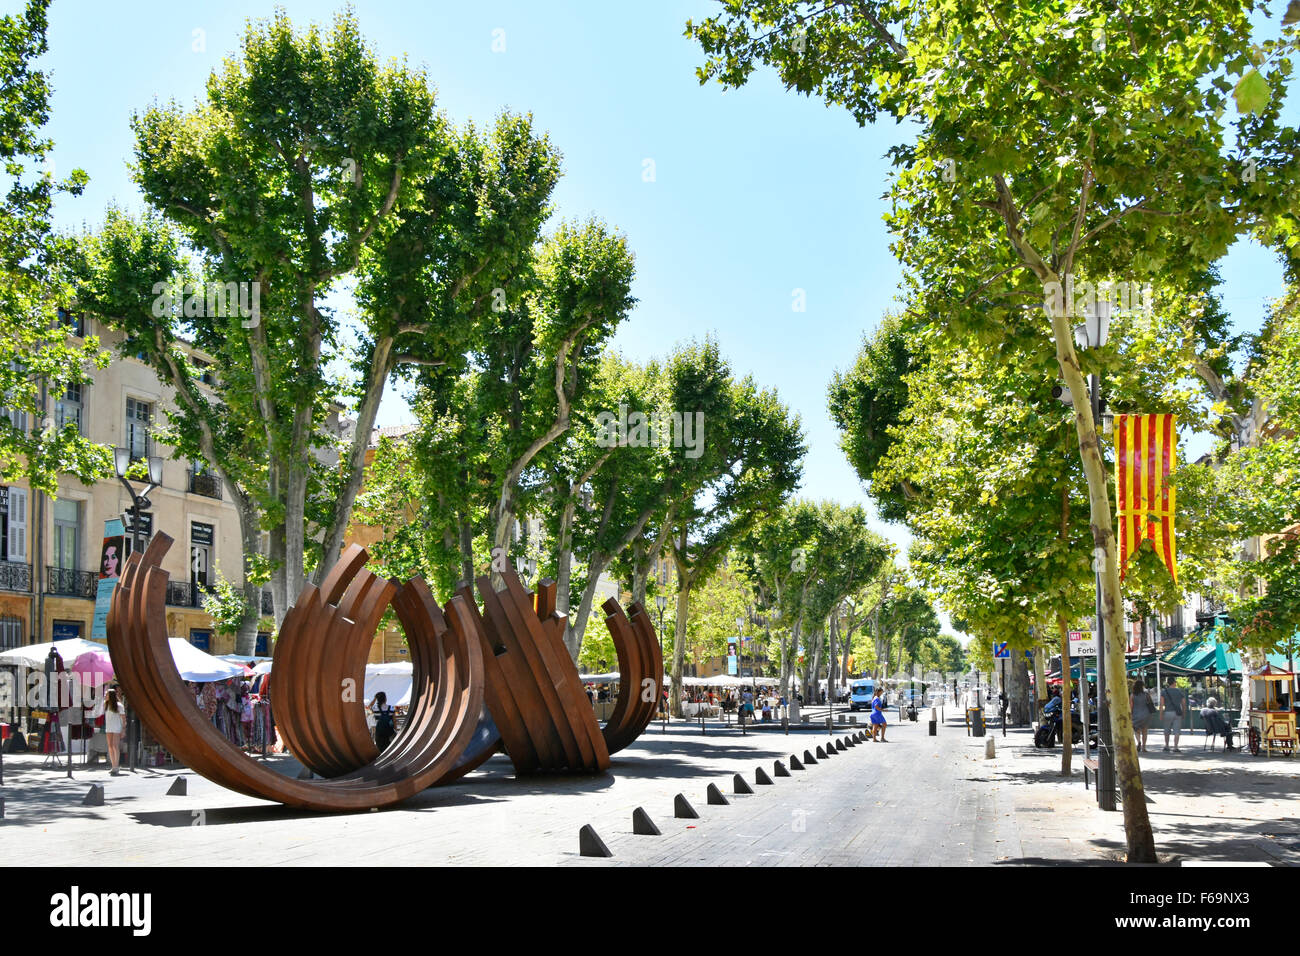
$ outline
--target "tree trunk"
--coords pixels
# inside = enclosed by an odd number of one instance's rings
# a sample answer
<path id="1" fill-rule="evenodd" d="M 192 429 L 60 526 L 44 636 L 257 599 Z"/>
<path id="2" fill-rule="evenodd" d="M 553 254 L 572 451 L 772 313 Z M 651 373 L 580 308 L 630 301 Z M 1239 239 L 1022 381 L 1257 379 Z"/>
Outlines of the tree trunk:
<path id="1" fill-rule="evenodd" d="M 329 525 L 325 530 L 320 574 L 318 580 L 333 567 L 339 557 L 355 499 L 363 483 L 365 454 L 383 396 L 386 382 L 391 370 L 393 337 L 383 337 L 376 341 L 367 373 L 354 434 L 343 460 L 344 484 L 339 493 Z"/>
<path id="2" fill-rule="evenodd" d="M 469 522 L 462 512 L 459 521 L 459 543 L 462 567 L 462 582 L 472 587 L 474 582 L 475 574 L 473 550 L 473 531 Z"/>
<path id="3" fill-rule="evenodd" d="M 806 698 L 811 703 L 819 702 L 818 690 L 824 635 L 821 624 L 811 632 L 811 660 L 805 676 L 808 688 Z"/>
<path id="4" fill-rule="evenodd" d="M 1070 705 L 1072 684 L 1070 670 L 1068 639 L 1068 627 L 1064 614 L 1058 611 L 1057 618 L 1061 649 L 1063 737 L 1063 749 L 1060 775 L 1067 777 L 1071 775 L 1072 747 L 1072 715 Z M 1081 693 L 1080 707 L 1086 706 Z"/>
<path id="5" fill-rule="evenodd" d="M 285 525 L 281 523 L 269 529 L 269 557 L 272 567 L 271 580 L 275 625 L 278 632 L 289 607 L 287 572 L 285 561 Z"/>
<path id="6" fill-rule="evenodd" d="M 1105 661 L 1107 681 L 1107 705 L 1110 711 L 1112 744 L 1123 805 L 1128 863 L 1153 863 L 1157 861 L 1139 765 L 1127 687 L 1123 613 L 1117 556 L 1107 478 L 1088 391 L 1074 348 L 1073 334 L 1062 303 L 1053 300 L 1051 315 L 1058 362 L 1064 380 L 1072 395 L 1081 457 L 1089 492 L 1090 524 L 1094 545 L 1102 560 L 1102 606 L 1105 629 Z"/>
<path id="7" fill-rule="evenodd" d="M 572 539 L 571 531 L 576 505 L 571 492 L 566 497 L 559 524 L 557 540 L 557 611 L 568 616 L 570 608 L 570 587 L 572 563 Z"/>
<path id="8" fill-rule="evenodd" d="M 687 620 L 691 583 L 690 576 L 681 574 L 679 569 L 679 585 L 677 594 L 675 630 L 673 648 L 673 668 L 670 695 L 670 708 L 677 717 L 685 717 L 681 704 L 682 674 L 684 663 L 687 634 Z"/>
<path id="9" fill-rule="evenodd" d="M 1008 706 L 1008 725 L 1016 727 L 1028 726 L 1032 718 L 1029 705 L 1030 692 L 1026 659 L 1021 652 L 1015 651 L 1010 659 L 1006 661 Z M 1002 661 L 997 661 L 997 674 L 1001 676 Z"/>
<path id="10" fill-rule="evenodd" d="M 256 649 L 256 643 L 261 612 L 261 587 L 250 581 L 250 569 L 254 559 L 261 551 L 259 519 L 260 515 L 255 503 L 227 480 L 226 487 L 236 505 L 240 525 L 241 541 L 243 552 L 243 575 L 242 590 L 244 601 L 244 612 L 235 640 L 235 654 L 242 656 L 254 656 Z"/>
<path id="11" fill-rule="evenodd" d="M 570 615 L 569 621 L 564 640 L 571 657 L 576 663 L 585 633 L 586 624 L 589 619 L 597 591 L 598 580 L 610 563 L 610 558 L 594 551 L 588 565 L 588 578 L 576 614 Z"/>
<path id="12" fill-rule="evenodd" d="M 791 629 L 787 645 L 785 637 L 783 640 L 782 689 L 784 693 L 790 693 L 790 678 L 795 674 L 795 661 L 798 651 L 802 621 L 802 611 L 800 611 L 796 618 Z"/>

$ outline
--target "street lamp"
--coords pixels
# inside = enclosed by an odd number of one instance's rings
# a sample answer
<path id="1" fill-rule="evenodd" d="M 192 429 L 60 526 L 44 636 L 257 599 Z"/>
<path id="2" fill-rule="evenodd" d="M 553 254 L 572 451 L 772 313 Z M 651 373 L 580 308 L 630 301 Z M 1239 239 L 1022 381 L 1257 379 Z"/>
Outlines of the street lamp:
<path id="1" fill-rule="evenodd" d="M 659 618 L 659 632 L 658 632 L 662 662 L 664 658 L 663 632 L 663 620 L 667 602 L 667 595 L 659 594 L 655 597 Z M 660 684 L 659 698 L 657 702 L 661 716 L 661 732 L 666 732 L 667 709 L 664 705 L 662 687 Z M 662 674 L 656 676 L 657 682 L 662 680 Z"/>
<path id="2" fill-rule="evenodd" d="M 737 668 L 739 677 L 743 678 L 743 634 L 744 616 L 736 616 L 738 664 Z M 742 691 L 740 710 L 740 724 L 743 736 L 745 733 L 746 720 L 745 719 L 746 711 L 744 697 Z"/>
<path id="3" fill-rule="evenodd" d="M 163 462 L 160 456 L 147 456 L 148 485 L 143 492 L 138 493 L 126 476 L 132 459 L 128 448 L 114 447 L 114 466 L 116 475 L 133 502 L 126 512 L 131 517 L 131 530 L 132 552 L 137 553 L 143 550 L 143 531 L 144 517 L 150 513 L 151 504 L 148 495 L 163 483 Z M 129 771 L 134 772 L 136 768 L 136 754 L 139 738 L 138 718 L 127 701 Z"/>
<path id="4" fill-rule="evenodd" d="M 1114 811 L 1116 807 L 1114 754 L 1112 748 L 1110 716 L 1106 679 L 1106 638 L 1104 625 L 1101 575 L 1103 571 L 1101 549 L 1094 551 L 1094 563 L 1096 599 L 1095 615 L 1098 638 L 1098 659 L 1097 674 L 1099 705 L 1098 714 L 1098 782 L 1097 793 L 1099 805 L 1104 811 Z M 1074 329 L 1076 343 L 1081 350 L 1103 347 L 1107 341 L 1111 315 L 1111 302 L 1105 298 L 1097 300 L 1088 310 L 1085 322 Z M 1101 414 L 1100 375 L 1095 373 L 1089 375 L 1089 396 L 1095 430 L 1101 430 Z M 1081 686 L 1086 687 L 1086 659 L 1080 657 Z M 1063 663 L 1063 673 L 1068 678 L 1068 660 Z M 1085 733 L 1085 752 L 1087 747 L 1087 738 Z"/>

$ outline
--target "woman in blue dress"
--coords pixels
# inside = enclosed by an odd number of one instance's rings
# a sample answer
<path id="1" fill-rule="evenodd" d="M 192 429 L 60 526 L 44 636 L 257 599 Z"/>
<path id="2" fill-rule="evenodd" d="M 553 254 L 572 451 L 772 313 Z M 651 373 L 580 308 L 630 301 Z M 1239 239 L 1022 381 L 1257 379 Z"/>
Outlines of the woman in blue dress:
<path id="1" fill-rule="evenodd" d="M 873 741 L 877 739 L 881 742 L 886 742 L 885 735 L 887 724 L 879 691 L 877 691 L 873 699 L 870 720 Z"/>

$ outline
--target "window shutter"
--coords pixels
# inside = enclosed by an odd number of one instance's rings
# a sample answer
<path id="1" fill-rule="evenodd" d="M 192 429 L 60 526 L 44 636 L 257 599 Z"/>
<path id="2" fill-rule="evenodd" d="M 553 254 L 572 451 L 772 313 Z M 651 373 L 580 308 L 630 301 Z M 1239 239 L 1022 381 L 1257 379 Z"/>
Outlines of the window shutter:
<path id="1" fill-rule="evenodd" d="M 10 561 L 25 561 L 27 556 L 26 549 L 26 532 L 27 528 L 26 509 L 28 492 L 23 489 L 10 487 L 9 492 L 8 553 Z"/>

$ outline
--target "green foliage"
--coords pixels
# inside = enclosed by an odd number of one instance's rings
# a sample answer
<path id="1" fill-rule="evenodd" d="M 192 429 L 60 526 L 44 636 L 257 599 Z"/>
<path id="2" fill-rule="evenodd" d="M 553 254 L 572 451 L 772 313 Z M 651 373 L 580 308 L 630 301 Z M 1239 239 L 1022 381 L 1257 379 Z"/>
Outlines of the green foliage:
<path id="1" fill-rule="evenodd" d="M 203 610 L 211 616 L 214 628 L 219 634 L 234 635 L 239 631 L 245 615 L 245 607 L 242 591 L 234 586 L 218 572 L 216 583 L 207 592 L 202 599 Z"/>
<path id="2" fill-rule="evenodd" d="M 107 450 L 84 439 L 72 422 L 57 430 L 47 414 L 45 401 L 60 398 L 69 386 L 89 383 L 92 369 L 105 367 L 110 359 L 93 335 L 78 340 L 58 319 L 59 310 L 71 307 L 73 298 L 68 276 L 71 242 L 52 231 L 52 205 L 58 194 L 80 195 L 89 177 L 77 168 L 64 180 L 57 180 L 51 168 L 41 168 L 50 158 L 53 143 L 41 134 L 47 120 L 50 89 L 47 75 L 33 65 L 46 50 L 47 0 L 29 0 L 23 13 L 0 17 L 0 154 L 6 183 L 0 205 L 0 407 L 11 413 L 0 417 L 0 484 L 25 479 L 35 488 L 53 496 L 60 473 L 71 473 L 89 484 L 107 472 L 111 461 Z"/>
<path id="3" fill-rule="evenodd" d="M 909 342 L 911 325 L 898 315 L 886 315 L 872 334 L 864 337 L 862 348 L 852 368 L 846 373 L 835 371 L 829 389 L 829 411 L 841 433 L 841 447 L 877 503 L 881 518 L 890 521 L 901 520 L 906 512 L 906 496 L 911 489 L 910 481 L 903 477 L 896 486 L 882 486 L 874 482 L 877 466 L 892 446 L 894 431 L 908 403 L 908 376 L 922 367 L 929 353 Z"/>

